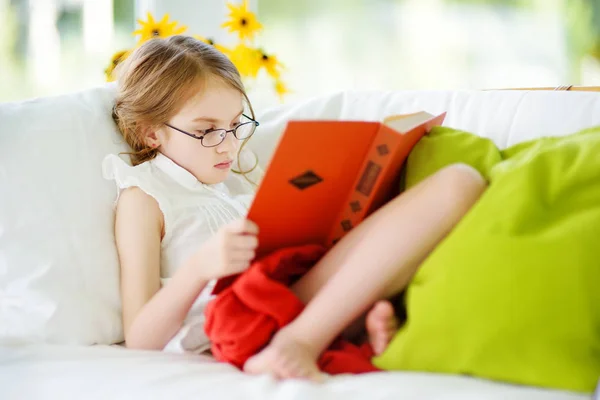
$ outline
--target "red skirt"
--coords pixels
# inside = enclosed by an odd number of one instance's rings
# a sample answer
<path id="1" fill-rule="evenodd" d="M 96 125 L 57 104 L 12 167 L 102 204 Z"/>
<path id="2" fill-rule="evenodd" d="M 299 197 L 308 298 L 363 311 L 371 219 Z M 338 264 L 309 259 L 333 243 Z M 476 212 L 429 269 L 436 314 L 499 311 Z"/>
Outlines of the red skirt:
<path id="1" fill-rule="evenodd" d="M 275 333 L 297 317 L 304 310 L 304 305 L 289 287 L 312 267 L 325 253 L 325 248 L 315 245 L 307 245 L 279 250 L 255 262 L 229 286 L 224 289 L 208 305 L 205 312 L 206 318 L 205 331 L 212 343 L 212 353 L 217 360 L 230 363 L 241 369 L 248 358 L 254 355 L 267 346 Z M 374 372 L 378 370 L 370 361 L 374 353 L 368 344 L 358 346 L 339 338 L 319 357 L 318 364 L 321 371 L 331 374 Z"/>

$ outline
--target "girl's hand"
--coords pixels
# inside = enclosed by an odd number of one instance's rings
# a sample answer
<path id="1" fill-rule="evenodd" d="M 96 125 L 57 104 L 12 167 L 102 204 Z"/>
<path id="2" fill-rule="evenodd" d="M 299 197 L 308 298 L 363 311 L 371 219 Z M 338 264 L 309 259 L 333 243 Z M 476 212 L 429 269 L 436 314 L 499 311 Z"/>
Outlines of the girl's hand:
<path id="1" fill-rule="evenodd" d="M 215 236 L 205 243 L 194 256 L 194 263 L 200 267 L 199 273 L 203 279 L 207 280 L 216 279 L 226 276 L 240 273 L 247 269 L 255 256 L 255 251 L 258 245 L 258 226 L 254 223 L 248 220 L 239 220 L 222 227 Z"/>

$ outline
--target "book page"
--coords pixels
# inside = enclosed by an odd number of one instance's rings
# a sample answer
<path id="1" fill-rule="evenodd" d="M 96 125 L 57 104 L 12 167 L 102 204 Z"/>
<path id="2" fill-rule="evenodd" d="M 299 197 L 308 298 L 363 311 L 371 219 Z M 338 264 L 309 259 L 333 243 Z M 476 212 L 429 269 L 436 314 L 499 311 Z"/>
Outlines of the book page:
<path id="1" fill-rule="evenodd" d="M 400 115 L 390 116 L 384 119 L 383 123 L 393 129 L 400 133 L 404 133 L 408 132 L 416 127 L 421 124 L 433 118 L 435 116 L 423 111 L 415 113 Z"/>

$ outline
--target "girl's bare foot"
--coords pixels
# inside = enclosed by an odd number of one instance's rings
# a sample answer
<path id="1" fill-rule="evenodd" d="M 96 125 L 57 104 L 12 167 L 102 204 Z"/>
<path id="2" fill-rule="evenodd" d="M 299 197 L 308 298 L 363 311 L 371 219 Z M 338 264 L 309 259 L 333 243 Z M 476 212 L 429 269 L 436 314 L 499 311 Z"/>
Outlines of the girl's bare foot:
<path id="1" fill-rule="evenodd" d="M 367 315 L 365 324 L 369 339 L 371 345 L 375 354 L 378 355 L 382 353 L 387 347 L 389 343 L 398 329 L 398 321 L 394 313 L 393 305 L 388 300 L 383 300 L 376 303 L 371 309 Z"/>
<path id="2" fill-rule="evenodd" d="M 285 328 L 277 333 L 266 348 L 254 356 L 248 359 L 243 367 L 244 372 L 251 374 L 270 374 L 277 379 L 286 379 L 290 378 L 305 379 L 316 381 L 322 381 L 322 375 L 316 363 L 318 356 L 310 346 L 288 335 Z"/>
<path id="3" fill-rule="evenodd" d="M 248 374 L 270 374 L 277 379 L 286 379 L 290 378 L 307 379 L 315 381 L 321 381 L 323 376 L 319 370 L 316 362 L 319 355 L 310 345 L 301 341 L 289 334 L 287 329 L 283 328 L 274 337 L 266 348 L 245 362 L 243 369 Z M 366 316 L 366 329 L 369 336 L 369 340 L 375 354 L 381 354 L 385 349 L 398 329 L 398 322 L 392 305 L 387 299 L 376 303 Z"/>

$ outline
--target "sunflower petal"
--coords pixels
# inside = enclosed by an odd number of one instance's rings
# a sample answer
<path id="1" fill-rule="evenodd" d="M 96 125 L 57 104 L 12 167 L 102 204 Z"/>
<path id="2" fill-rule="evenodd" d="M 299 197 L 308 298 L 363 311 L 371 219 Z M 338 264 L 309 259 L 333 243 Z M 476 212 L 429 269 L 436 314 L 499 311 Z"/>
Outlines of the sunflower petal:
<path id="1" fill-rule="evenodd" d="M 283 102 L 283 97 L 287 94 L 292 92 L 289 89 L 281 79 L 276 79 L 274 87 L 276 92 L 281 102 Z"/>
<path id="2" fill-rule="evenodd" d="M 232 3 L 228 3 L 226 4 L 230 11 L 230 13 L 235 13 L 237 11 L 237 7 L 233 4 Z"/>

